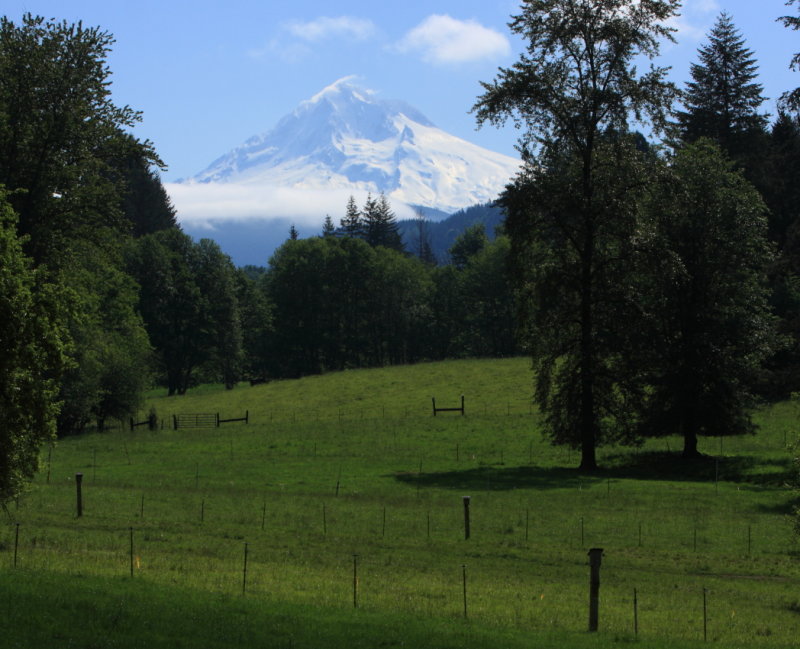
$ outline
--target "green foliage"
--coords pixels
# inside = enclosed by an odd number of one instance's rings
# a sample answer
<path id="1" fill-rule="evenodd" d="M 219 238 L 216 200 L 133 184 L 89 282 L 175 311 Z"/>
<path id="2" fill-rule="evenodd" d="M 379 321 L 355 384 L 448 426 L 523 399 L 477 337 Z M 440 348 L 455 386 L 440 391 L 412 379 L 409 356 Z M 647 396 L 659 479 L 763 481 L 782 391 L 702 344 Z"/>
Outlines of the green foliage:
<path id="1" fill-rule="evenodd" d="M 322 234 L 323 237 L 334 236 L 336 232 L 336 229 L 333 223 L 333 221 L 330 215 L 326 215 L 323 225 Z"/>
<path id="2" fill-rule="evenodd" d="M 63 325 L 66 307 L 62 289 L 46 282 L 43 273 L 33 270 L 31 260 L 23 254 L 21 242 L 16 235 L 16 217 L 6 199 L 5 191 L 0 190 L 0 421 L 0 506 L 18 496 L 37 469 L 40 447 L 54 437 L 56 418 L 61 404 L 58 400 L 59 379 L 67 363 L 66 356 L 69 337 Z"/>
<path id="3" fill-rule="evenodd" d="M 355 198 L 351 195 L 348 200 L 345 216 L 340 220 L 341 229 L 341 233 L 346 236 L 360 238 L 364 236 L 364 226 L 361 213 L 356 203 Z"/>
<path id="4" fill-rule="evenodd" d="M 58 435 L 75 434 L 82 431 L 93 418 L 102 430 L 105 420 L 126 418 L 141 406 L 144 392 L 150 385 L 152 360 L 150 343 L 138 312 L 138 288 L 132 278 L 122 270 L 118 254 L 104 253 L 88 243 L 81 247 L 77 241 L 73 245 L 77 254 L 65 264 L 59 275 L 60 282 L 71 290 L 72 308 L 67 323 L 74 344 L 72 354 L 73 366 L 64 374 L 60 394 L 63 405 L 58 420 Z"/>
<path id="5" fill-rule="evenodd" d="M 619 249 L 632 232 L 630 214 L 633 200 L 625 196 L 626 176 L 609 170 L 608 164 L 627 166 L 636 154 L 629 147 L 613 145 L 623 141 L 631 115 L 649 118 L 657 129 L 664 125 L 666 112 L 676 92 L 672 84 L 665 81 L 666 70 L 652 67 L 640 77 L 632 63 L 636 56 L 655 57 L 661 39 L 670 39 L 672 30 L 664 25 L 679 9 L 677 0 L 638 2 L 630 0 L 604 0 L 576 3 L 571 0 L 530 0 L 510 24 L 512 32 L 526 40 L 526 51 L 512 68 L 500 69 L 496 81 L 482 84 L 485 91 L 473 108 L 479 123 L 501 124 L 511 118 L 524 132 L 519 144 L 528 165 L 502 200 L 508 214 L 508 232 L 522 259 L 530 254 L 542 256 L 544 265 L 533 268 L 533 295 L 545 288 L 560 293 L 551 305 L 560 333 L 546 333 L 535 341 L 534 358 L 538 359 L 537 400 L 548 413 L 548 424 L 555 440 L 582 445 L 581 469 L 596 469 L 595 448 L 605 435 L 607 413 L 613 417 L 614 379 L 607 366 L 609 354 L 618 351 L 606 336 L 606 322 L 619 321 L 619 313 L 609 317 L 603 313 L 614 300 L 600 287 L 611 287 Z M 537 233 L 528 227 L 542 219 L 549 224 Z M 556 277 L 566 285 L 562 292 L 552 285 Z M 566 279 L 559 278 L 557 268 L 567 270 Z"/>
<path id="6" fill-rule="evenodd" d="M 194 248 L 192 274 L 199 289 L 201 297 L 200 309 L 209 323 L 208 358 L 206 376 L 211 380 L 221 380 L 228 389 L 232 389 L 241 376 L 242 352 L 242 333 L 239 307 L 237 295 L 235 269 L 229 257 L 223 253 L 217 244 L 208 239 L 202 239 Z"/>
<path id="7" fill-rule="evenodd" d="M 126 268 L 140 286 L 139 309 L 151 343 L 157 354 L 160 370 L 170 394 L 183 394 L 192 383 L 195 371 L 207 360 L 210 352 L 212 327 L 208 313 L 203 310 L 202 296 L 193 273 L 194 245 L 190 237 L 177 230 L 165 230 L 141 238 L 130 244 L 126 257 Z"/>
<path id="8" fill-rule="evenodd" d="M 427 267 L 418 260 L 381 246 L 373 247 L 363 240 L 350 237 L 315 238 L 288 242 L 273 254 L 266 280 L 268 300 L 274 307 L 274 374 L 278 376 L 297 376 L 335 369 L 415 361 L 424 357 L 424 328 L 428 320 L 427 297 L 429 282 Z"/>
<path id="9" fill-rule="evenodd" d="M 242 377 L 251 380 L 263 380 L 270 374 L 271 358 L 271 339 L 274 333 L 273 310 L 265 295 L 263 275 L 255 279 L 249 276 L 247 270 L 239 268 L 236 272 L 235 278 L 236 286 L 236 294 L 239 310 L 242 341 Z"/>
<path id="10" fill-rule="evenodd" d="M 149 143 L 141 143 L 126 132 L 141 118 L 130 107 L 116 107 L 111 100 L 110 71 L 105 62 L 114 38 L 100 29 L 26 15 L 18 25 L 5 17 L 0 20 L 0 182 L 10 190 L 9 200 L 19 216 L 17 231 L 23 238 L 23 246 L 40 268 L 46 269 L 70 298 L 70 310 L 62 312 L 64 326 L 73 340 L 70 369 L 64 374 L 58 397 L 63 404 L 58 417 L 59 434 L 73 433 L 82 429 L 92 417 L 101 423 L 108 418 L 125 416 L 139 405 L 144 388 L 149 382 L 149 344 L 136 310 L 135 285 L 120 269 L 119 248 L 130 233 L 175 226 L 174 211 L 150 165 L 159 163 Z"/>
<path id="11" fill-rule="evenodd" d="M 781 98 L 784 105 L 791 110 L 797 111 L 800 110 L 800 88 L 785 92 Z M 777 19 L 787 27 L 794 30 L 800 29 L 800 16 L 785 15 Z M 800 53 L 796 53 L 792 58 L 789 67 L 793 70 L 800 68 Z M 788 6 L 795 4 L 797 0 L 788 0 L 784 3 Z"/>
<path id="12" fill-rule="evenodd" d="M 489 241 L 486 235 L 486 229 L 484 223 L 477 223 L 469 227 L 460 234 L 449 250 L 451 262 L 457 269 L 463 270 L 471 258 L 480 252 L 485 248 Z"/>
<path id="13" fill-rule="evenodd" d="M 476 252 L 469 256 L 461 274 L 459 297 L 465 305 L 463 319 L 459 326 L 459 337 L 468 355 L 476 357 L 499 357 L 515 355 L 519 350 L 516 337 L 517 302 L 510 270 L 510 243 L 507 237 L 499 236 L 492 243 L 487 242 Z"/>
<path id="14" fill-rule="evenodd" d="M 219 380 L 232 388 L 241 376 L 242 352 L 242 327 L 237 294 L 236 272 L 230 260 L 213 241 L 205 239 L 196 244 L 178 229 L 163 230 L 141 238 L 129 244 L 126 256 L 127 269 L 140 285 L 139 309 L 158 360 L 169 394 L 184 394 L 189 387 L 202 379 Z"/>
<path id="15" fill-rule="evenodd" d="M 416 242 L 416 256 L 424 263 L 433 266 L 437 265 L 437 259 L 433 247 L 430 229 L 430 224 L 426 218 L 424 213 L 421 209 L 417 208 L 415 212 L 414 226 L 416 231 L 414 235 Z M 398 222 L 398 231 L 400 226 Z"/>
<path id="16" fill-rule="evenodd" d="M 692 142 L 703 136 L 715 141 L 734 159 L 741 160 L 754 158 L 752 149 L 763 139 L 767 118 L 757 111 L 764 100 L 762 86 L 756 82 L 757 68 L 752 51 L 746 48 L 743 39 L 728 14 L 722 13 L 709 34 L 709 43 L 699 49 L 699 63 L 692 64 L 690 72 L 692 79 L 687 85 L 682 98 L 686 109 L 678 114 L 678 123 L 683 141 Z"/>
<path id="17" fill-rule="evenodd" d="M 788 345 L 782 346 L 768 361 L 769 375 L 762 392 L 769 398 L 785 398 L 793 391 L 800 390 L 800 285 L 800 229 L 800 186 L 796 181 L 800 174 L 800 124 L 797 116 L 781 110 L 770 134 L 768 151 L 761 162 L 763 169 L 763 181 L 758 185 L 768 209 L 768 232 L 770 240 L 775 242 L 778 253 L 769 270 L 772 309 L 780 319 L 779 324 L 780 331 L 787 339 Z"/>
<path id="18" fill-rule="evenodd" d="M 112 103 L 108 68 L 105 61 L 114 38 L 99 29 L 85 27 L 80 23 L 54 22 L 26 14 L 18 26 L 5 16 L 0 21 L 0 180 L 11 193 L 9 200 L 19 216 L 19 232 L 29 237 L 25 245 L 36 262 L 56 266 L 69 257 L 75 242 L 93 242 L 102 245 L 109 235 L 126 229 L 122 210 L 123 186 L 117 182 L 123 161 L 133 155 L 149 162 L 157 160 L 150 146 L 138 142 L 123 132 L 139 121 L 139 114 L 128 107 L 117 107 Z"/>
<path id="19" fill-rule="evenodd" d="M 576 3 L 572 0 L 531 0 L 524 3 L 520 14 L 513 17 L 510 27 L 514 34 L 524 39 L 526 51 L 511 68 L 501 68 L 494 83 L 481 83 L 485 91 L 473 108 L 479 123 L 503 124 L 510 117 L 524 132 L 520 145 L 529 155 L 538 144 L 546 146 L 563 140 L 565 145 L 578 151 L 591 151 L 601 130 L 626 131 L 630 115 L 649 116 L 658 127 L 664 123 L 665 111 L 675 94 L 675 88 L 665 81 L 666 70 L 653 67 L 645 74 L 639 77 L 629 63 L 640 54 L 652 58 L 658 53 L 661 39 L 672 39 L 672 29 L 664 25 L 667 20 L 676 15 L 679 5 L 678 0 L 651 0 L 645 3 L 628 0 L 600 0 Z"/>
<path id="20" fill-rule="evenodd" d="M 399 232 L 396 218 L 385 195 L 382 191 L 377 200 L 368 195 L 363 214 L 364 239 L 373 247 L 379 246 L 403 252 L 404 248 Z"/>
<path id="21" fill-rule="evenodd" d="M 582 449 L 582 468 L 592 467 L 595 446 L 617 441 L 631 441 L 633 432 L 629 406 L 631 372 L 622 362 L 629 350 L 625 332 L 636 324 L 638 295 L 634 288 L 634 252 L 646 187 L 653 177 L 653 158 L 636 150 L 632 141 L 622 139 L 600 143 L 593 152 L 591 204 L 587 210 L 582 190 L 585 169 L 580 157 L 554 152 L 538 166 L 528 166 L 526 174 L 517 178 L 501 199 L 508 214 L 506 225 L 511 242 L 514 271 L 522 295 L 527 343 L 533 358 L 536 401 L 545 417 L 546 432 L 554 442 Z"/>
<path id="22" fill-rule="evenodd" d="M 655 186 L 650 212 L 655 220 L 649 270 L 654 286 L 644 300 L 650 323 L 643 328 L 647 385 L 643 426 L 647 435 L 684 435 L 684 456 L 697 455 L 697 435 L 732 435 L 754 432 L 749 410 L 755 404 L 754 393 L 764 361 L 776 346 L 775 323 L 767 304 L 766 270 L 773 254 L 766 237 L 765 206 L 758 194 L 711 141 L 702 140 L 679 151 L 670 162 L 668 177 Z"/>
<path id="23" fill-rule="evenodd" d="M 130 151 L 121 162 L 123 166 L 119 171 L 120 177 L 119 181 L 124 185 L 123 212 L 125 220 L 129 222 L 132 236 L 137 237 L 159 231 L 177 227 L 176 212 L 158 174 L 151 166 L 152 160 L 133 144 Z"/>

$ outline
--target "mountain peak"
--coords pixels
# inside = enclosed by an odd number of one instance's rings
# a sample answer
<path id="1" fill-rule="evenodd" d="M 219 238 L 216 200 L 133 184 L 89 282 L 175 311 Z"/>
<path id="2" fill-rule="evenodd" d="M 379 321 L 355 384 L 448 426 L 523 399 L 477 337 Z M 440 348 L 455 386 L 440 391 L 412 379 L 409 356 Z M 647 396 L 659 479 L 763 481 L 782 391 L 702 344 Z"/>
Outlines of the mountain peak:
<path id="1" fill-rule="evenodd" d="M 214 162 L 189 182 L 240 183 L 307 190 L 344 189 L 353 193 L 384 192 L 393 200 L 449 212 L 471 205 L 493 200 L 519 168 L 519 161 L 481 148 L 441 131 L 419 111 L 403 102 L 380 100 L 374 91 L 359 87 L 352 75 L 336 81 L 300 104 L 293 112 L 281 119 L 272 131 L 250 138 L 242 145 Z"/>
<path id="2" fill-rule="evenodd" d="M 346 94 L 355 97 L 360 101 L 371 102 L 371 97 L 376 94 L 374 91 L 362 89 L 354 83 L 357 75 L 349 75 L 339 79 L 330 85 L 326 87 L 309 99 L 301 102 L 301 106 L 308 104 L 312 104 L 327 100 L 332 101 L 337 97 Z"/>

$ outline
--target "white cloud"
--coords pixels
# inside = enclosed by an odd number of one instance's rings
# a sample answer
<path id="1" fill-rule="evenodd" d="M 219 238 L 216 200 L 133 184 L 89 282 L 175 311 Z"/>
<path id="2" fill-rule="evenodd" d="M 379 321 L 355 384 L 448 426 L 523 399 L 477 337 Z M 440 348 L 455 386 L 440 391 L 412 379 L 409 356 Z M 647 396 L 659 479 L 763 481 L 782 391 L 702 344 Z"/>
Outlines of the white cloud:
<path id="1" fill-rule="evenodd" d="M 333 190 L 318 190 L 232 183 L 165 183 L 165 187 L 177 211 L 178 220 L 182 223 L 211 230 L 227 221 L 263 221 L 277 219 L 290 219 L 298 225 L 318 226 L 326 214 L 330 214 L 336 224 L 343 213 L 349 198 L 352 194 L 360 205 L 366 200 L 367 192 L 353 191 L 349 189 Z M 399 219 L 414 218 L 414 212 L 409 206 L 390 199 L 393 210 Z"/>
<path id="2" fill-rule="evenodd" d="M 369 38 L 377 31 L 373 22 L 367 19 L 347 16 L 339 17 L 321 17 L 311 21 L 303 22 L 294 22 L 286 24 L 285 29 L 294 36 L 306 41 L 318 41 L 329 37 L 338 38 L 352 38 L 358 40 L 365 40 Z"/>
<path id="3" fill-rule="evenodd" d="M 354 17 L 342 16 L 340 17 L 321 17 L 311 21 L 296 21 L 283 24 L 278 34 L 272 38 L 263 46 L 250 49 L 247 53 L 251 58 L 260 59 L 275 57 L 288 63 L 296 63 L 306 60 L 314 51 L 312 44 L 328 39 L 334 39 L 356 41 L 365 41 L 372 37 L 377 31 L 375 24 L 371 20 Z"/>
<path id="4" fill-rule="evenodd" d="M 508 55 L 511 50 L 510 43 L 504 35 L 473 20 L 462 21 L 446 15 L 431 15 L 405 35 L 395 48 L 402 52 L 416 52 L 422 55 L 424 60 L 441 64 L 459 63 L 499 57 Z"/>
<path id="5" fill-rule="evenodd" d="M 679 16 L 668 21 L 668 25 L 676 29 L 675 38 L 679 41 L 697 42 L 703 40 L 707 34 L 715 17 L 722 10 L 717 0 L 684 0 L 681 12 Z"/>

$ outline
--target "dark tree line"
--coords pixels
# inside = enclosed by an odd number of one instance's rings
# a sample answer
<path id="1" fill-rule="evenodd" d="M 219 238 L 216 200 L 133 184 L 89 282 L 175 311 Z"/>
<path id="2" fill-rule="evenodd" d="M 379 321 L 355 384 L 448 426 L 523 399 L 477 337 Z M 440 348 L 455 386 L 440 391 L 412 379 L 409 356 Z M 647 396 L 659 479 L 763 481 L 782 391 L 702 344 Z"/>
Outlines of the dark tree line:
<path id="1" fill-rule="evenodd" d="M 335 236 L 323 233 L 321 237 L 290 239 L 274 253 L 266 270 L 251 281 L 248 291 L 270 312 L 269 327 L 245 354 L 250 361 L 249 373 L 258 378 L 292 376 L 349 368 L 377 366 L 465 356 L 506 356 L 518 352 L 514 328 L 514 295 L 507 277 L 508 241 L 502 236 L 492 243 L 484 236 L 480 245 L 461 257 L 461 265 L 437 267 L 416 257 L 382 245 L 371 246 L 363 237 L 340 233 Z"/>

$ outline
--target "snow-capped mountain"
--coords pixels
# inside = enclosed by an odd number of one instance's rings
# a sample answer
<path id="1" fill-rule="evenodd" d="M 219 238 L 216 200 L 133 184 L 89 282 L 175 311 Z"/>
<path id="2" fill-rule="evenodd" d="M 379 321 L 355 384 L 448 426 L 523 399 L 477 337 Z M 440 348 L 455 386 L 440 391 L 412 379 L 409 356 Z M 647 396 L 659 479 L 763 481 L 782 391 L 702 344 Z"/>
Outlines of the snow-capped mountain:
<path id="1" fill-rule="evenodd" d="M 519 160 L 482 148 L 442 131 L 417 110 L 401 102 L 380 100 L 374 92 L 359 88 L 349 76 L 336 82 L 300 105 L 267 133 L 253 137 L 183 184 L 232 184 L 248 187 L 275 187 L 312 192 L 343 190 L 355 193 L 384 192 L 392 201 L 439 210 L 447 213 L 495 199 L 518 169 Z"/>

